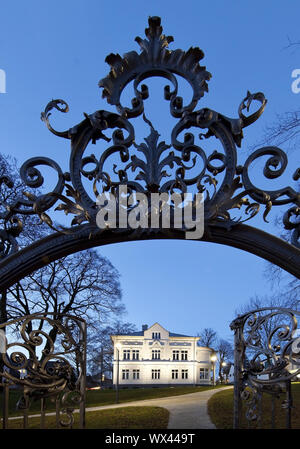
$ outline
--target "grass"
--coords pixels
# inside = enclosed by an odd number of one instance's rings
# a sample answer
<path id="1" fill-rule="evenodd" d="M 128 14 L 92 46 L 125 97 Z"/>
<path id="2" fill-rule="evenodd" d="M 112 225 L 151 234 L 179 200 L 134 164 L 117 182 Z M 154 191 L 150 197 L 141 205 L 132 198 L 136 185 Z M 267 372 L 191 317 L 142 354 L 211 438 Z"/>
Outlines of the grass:
<path id="1" fill-rule="evenodd" d="M 125 403 L 142 400 L 161 398 L 171 396 L 175 396 L 208 390 L 217 387 L 207 386 L 199 386 L 195 387 L 191 386 L 187 386 L 183 387 L 146 388 L 124 389 L 119 390 L 119 403 Z M 115 404 L 116 398 L 115 390 L 111 389 L 102 390 L 88 390 L 86 397 L 86 408 L 91 407 Z M 10 390 L 9 403 L 9 416 L 19 416 L 21 412 L 16 410 L 16 403 L 21 395 L 21 391 Z M 40 401 L 32 401 L 29 412 L 30 414 L 39 413 L 40 411 Z M 47 411 L 55 411 L 55 406 L 50 400 L 47 400 Z M 2 416 L 2 400 L 3 396 L 0 392 L 0 416 Z"/>
<path id="2" fill-rule="evenodd" d="M 120 408 L 86 413 L 86 429 L 163 429 L 167 428 L 169 417 L 169 411 L 160 407 L 131 407 L 129 406 Z M 23 425 L 22 419 L 9 420 L 9 429 L 22 429 Z M 45 426 L 46 429 L 56 429 L 56 423 L 55 416 L 46 417 Z M 36 429 L 40 428 L 40 418 L 29 418 L 28 425 L 28 429 Z M 72 427 L 74 429 L 78 428 L 79 419 L 79 415 L 77 412 L 74 416 L 74 423 Z"/>
<path id="3" fill-rule="evenodd" d="M 216 393 L 213 397 L 211 397 L 208 403 L 208 412 L 212 421 L 218 429 L 231 429 L 233 426 L 233 389 L 227 390 Z M 293 406 L 292 413 L 292 429 L 300 429 L 300 383 L 296 383 L 292 385 Z M 262 404 L 262 418 L 260 428 L 265 429 L 272 429 L 271 416 L 271 399 L 270 395 L 264 394 Z M 285 398 L 283 394 L 280 400 L 276 400 L 275 411 L 276 420 L 275 421 L 275 428 L 282 429 L 286 427 L 285 419 L 286 411 L 281 407 L 281 403 Z M 248 422 L 245 417 L 246 408 L 244 406 L 242 410 L 241 428 L 248 429 Z M 256 424 L 252 423 L 249 428 L 255 428 Z"/>

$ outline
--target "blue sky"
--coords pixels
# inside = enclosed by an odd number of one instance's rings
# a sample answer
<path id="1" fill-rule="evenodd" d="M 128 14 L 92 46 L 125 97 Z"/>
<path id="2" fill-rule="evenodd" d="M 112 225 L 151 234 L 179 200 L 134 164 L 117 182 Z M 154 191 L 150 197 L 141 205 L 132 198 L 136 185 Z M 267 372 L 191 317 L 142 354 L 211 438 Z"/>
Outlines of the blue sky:
<path id="1" fill-rule="evenodd" d="M 300 95 L 291 92 L 292 70 L 300 67 L 300 49 L 286 48 L 289 41 L 299 41 L 299 2 L 265 1 L 242 2 L 233 0 L 208 2 L 200 1 L 118 1 L 72 0 L 44 2 L 29 0 L 25 2 L 11 2 L 1 6 L 0 43 L 0 69 L 5 70 L 7 79 L 7 94 L 0 94 L 0 151 L 15 156 L 20 164 L 30 157 L 42 155 L 55 159 L 66 172 L 68 168 L 69 142 L 51 135 L 40 120 L 40 113 L 51 98 L 61 98 L 68 102 L 71 111 L 66 115 L 52 114 L 57 129 L 67 129 L 81 121 L 84 112 L 91 113 L 99 109 L 113 110 L 102 98 L 97 83 L 110 71 L 104 59 L 110 52 L 122 54 L 139 48 L 134 37 L 143 37 L 149 14 L 161 16 L 165 35 L 175 36 L 170 49 L 198 46 L 206 53 L 202 63 L 212 75 L 209 85 L 209 92 L 199 103 L 199 107 L 207 106 L 230 117 L 238 117 L 237 109 L 248 89 L 252 92 L 263 91 L 268 100 L 267 108 L 260 120 L 244 131 L 245 137 L 239 155 L 242 161 L 249 153 L 249 148 L 262 138 L 265 127 L 274 121 L 277 114 L 298 108 Z M 236 249 L 202 242 L 182 241 L 149 241 L 106 246 L 99 251 L 111 260 L 121 273 L 123 296 L 128 312 L 126 319 L 134 323 L 140 328 L 143 323 L 152 324 L 157 321 L 173 332 L 195 334 L 205 327 L 214 327 L 223 338 L 231 338 L 229 323 L 234 318 L 236 309 L 255 294 L 262 295 L 270 293 L 270 287 L 263 274 L 267 263 L 254 256 Z M 150 110 L 155 114 L 150 118 L 167 141 L 169 119 L 163 116 L 167 110 L 163 100 L 161 83 L 158 92 L 154 91 Z M 281 187 L 290 182 L 292 172 L 299 160 L 295 152 L 290 154 L 290 164 L 288 172 L 279 183 Z M 261 225 L 261 218 L 254 222 Z"/>

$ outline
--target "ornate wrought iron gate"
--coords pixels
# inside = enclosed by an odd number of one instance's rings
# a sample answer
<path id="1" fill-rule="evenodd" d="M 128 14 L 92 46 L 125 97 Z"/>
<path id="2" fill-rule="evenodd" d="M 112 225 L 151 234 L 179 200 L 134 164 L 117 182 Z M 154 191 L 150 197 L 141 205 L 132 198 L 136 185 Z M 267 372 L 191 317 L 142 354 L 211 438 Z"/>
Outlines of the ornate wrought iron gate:
<path id="1" fill-rule="evenodd" d="M 300 373 L 300 336 L 298 324 L 299 311 L 282 308 L 261 308 L 237 317 L 231 324 L 231 328 L 234 332 L 235 338 L 234 349 L 235 353 L 234 364 L 234 428 L 240 428 L 242 421 L 246 419 L 249 427 L 259 428 L 264 415 L 269 414 L 271 418 L 271 427 L 275 429 L 275 408 L 286 410 L 285 427 L 291 429 L 291 416 L 293 408 L 291 382 L 297 380 Z M 271 396 L 271 405 L 264 413 L 262 407 L 262 399 Z"/>
<path id="2" fill-rule="evenodd" d="M 110 73 L 99 82 L 103 96 L 118 112 L 99 110 L 90 114 L 85 113 L 83 121 L 65 131 L 56 131 L 49 122 L 52 109 L 68 113 L 68 105 L 62 99 L 52 100 L 46 107 L 41 117 L 52 134 L 71 141 L 71 151 L 67 169 L 63 169 L 53 160 L 44 156 L 31 158 L 22 165 L 20 175 L 25 185 L 34 190 L 42 188 L 44 183 L 42 168 L 47 165 L 57 173 L 57 184 L 49 193 L 28 193 L 10 202 L 2 200 L 0 214 L 0 273 L 1 311 L 5 309 L 5 290 L 30 273 L 61 257 L 89 248 L 119 242 L 148 239 L 184 239 L 188 228 L 182 218 L 174 222 L 176 205 L 169 199 L 176 190 L 184 199 L 185 193 L 204 194 L 204 235 L 197 240 L 228 245 L 250 252 L 272 262 L 300 279 L 300 226 L 298 218 L 300 214 L 300 197 L 298 192 L 290 186 L 275 190 L 266 190 L 258 187 L 251 181 L 250 170 L 254 161 L 267 158 L 263 168 L 263 175 L 270 180 L 278 178 L 285 172 L 288 161 L 287 156 L 280 148 L 269 146 L 258 149 L 245 158 L 240 155 L 244 129 L 255 122 L 264 111 L 267 101 L 261 92 L 247 94 L 238 107 L 238 117 L 230 118 L 208 107 L 197 109 L 198 102 L 207 91 L 211 74 L 199 62 L 205 57 L 201 49 L 192 47 L 188 51 L 168 49 L 173 37 L 163 35 L 160 17 L 150 17 L 145 39 L 136 37 L 141 52 L 131 51 L 122 56 L 112 53 L 105 59 L 110 66 Z M 178 121 L 170 132 L 169 142 L 160 141 L 160 135 L 144 112 L 144 106 L 150 91 L 143 82 L 150 77 L 160 77 L 168 81 L 164 89 L 164 98 L 169 104 L 170 115 Z M 116 196 L 125 186 L 128 197 L 142 195 L 147 199 L 148 208 L 141 210 L 139 200 L 135 200 L 123 208 L 121 202 L 117 202 L 115 226 L 108 222 L 106 227 L 98 227 L 97 216 L 101 206 L 96 202 L 100 193 Z M 289 205 L 283 217 L 284 228 L 291 231 L 291 243 L 245 223 L 263 211 L 262 218 L 266 221 L 272 207 Z M 23 229 L 23 218 L 27 215 L 36 215 L 51 228 L 52 234 L 24 248 L 19 248 L 18 239 Z M 71 225 L 57 228 L 51 217 L 54 207 L 71 217 Z M 192 89 L 192 101 L 185 103 L 178 90 L 178 78 L 186 79 Z M 133 121 L 142 116 L 149 133 L 143 142 L 138 142 Z M 130 107 L 123 104 L 122 92 L 132 81 L 133 96 Z M 146 226 L 131 227 L 127 218 L 132 214 L 146 219 Z M 171 221 L 169 226 L 164 226 L 162 215 L 165 204 L 169 205 Z M 158 207 L 153 209 L 152 193 L 161 195 Z M 3 175 L 0 182 L 11 188 L 14 181 Z M 294 181 L 300 180 L 300 167 L 293 174 Z M 158 226 L 152 226 L 153 214 L 158 216 Z M 36 360 L 32 366 L 45 370 Z M 120 218 L 121 211 L 126 215 L 125 223 Z M 250 108 L 256 105 L 256 110 L 250 114 Z M 92 153 L 89 144 L 95 145 Z M 36 343 L 29 341 L 31 347 Z M 46 391 L 48 386 L 40 387 Z M 238 217 L 234 212 L 238 208 Z"/>
<path id="3" fill-rule="evenodd" d="M 7 429 L 14 418 L 11 414 L 23 417 L 23 428 L 29 428 L 29 412 L 35 414 L 40 421 L 40 427 L 45 429 L 46 412 L 55 416 L 55 423 L 57 428 L 62 427 L 72 428 L 74 421 L 74 409 L 78 409 L 79 417 L 79 428 L 85 428 L 85 393 L 86 363 L 86 322 L 78 317 L 64 315 L 55 317 L 50 314 L 33 314 L 16 319 L 0 325 L 1 354 L 0 363 L 0 385 L 3 389 L 2 418 L 2 427 Z M 40 409 L 29 407 L 39 402 Z"/>

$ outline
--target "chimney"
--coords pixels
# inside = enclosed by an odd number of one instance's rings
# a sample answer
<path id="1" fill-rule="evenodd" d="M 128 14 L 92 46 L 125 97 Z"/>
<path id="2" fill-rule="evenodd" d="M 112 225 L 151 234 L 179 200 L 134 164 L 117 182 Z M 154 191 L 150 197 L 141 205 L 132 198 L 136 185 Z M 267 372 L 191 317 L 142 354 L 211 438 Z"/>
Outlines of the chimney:
<path id="1" fill-rule="evenodd" d="M 145 325 L 142 325 L 142 331 L 146 331 L 148 329 L 148 325 L 147 324 L 143 324 Z"/>

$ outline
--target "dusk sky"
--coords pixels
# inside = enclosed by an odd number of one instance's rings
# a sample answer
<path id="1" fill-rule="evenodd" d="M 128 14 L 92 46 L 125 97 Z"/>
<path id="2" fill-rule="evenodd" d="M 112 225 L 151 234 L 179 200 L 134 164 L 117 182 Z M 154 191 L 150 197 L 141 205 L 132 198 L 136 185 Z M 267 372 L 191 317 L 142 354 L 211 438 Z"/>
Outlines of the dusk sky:
<path id="1" fill-rule="evenodd" d="M 102 97 L 97 82 L 108 74 L 109 67 L 104 60 L 109 53 L 123 54 L 140 48 L 134 40 L 137 35 L 143 38 L 149 16 L 160 16 L 165 34 L 175 37 L 169 49 L 200 47 L 206 55 L 201 62 L 213 76 L 209 83 L 209 92 L 199 101 L 198 108 L 206 106 L 229 117 L 238 118 L 238 105 L 248 92 L 263 92 L 268 100 L 266 110 L 260 119 L 244 131 L 243 147 L 237 150 L 241 160 L 249 155 L 250 148 L 263 138 L 266 127 L 272 124 L 278 114 L 299 109 L 300 94 L 292 93 L 292 71 L 300 67 L 300 46 L 289 46 L 289 42 L 300 41 L 299 23 L 300 11 L 299 1 L 211 1 L 160 1 L 143 2 L 134 0 L 122 1 L 72 0 L 44 2 L 28 0 L 24 2 L 7 2 L 1 7 L 0 44 L 0 68 L 6 72 L 6 94 L 0 94 L 0 152 L 15 156 L 20 166 L 27 158 L 41 155 L 50 157 L 57 161 L 64 171 L 68 171 L 69 141 L 51 135 L 40 119 L 40 114 L 51 98 L 63 98 L 70 106 L 69 114 L 53 113 L 53 121 L 58 129 L 65 130 L 80 122 L 84 112 L 91 113 L 99 109 L 114 110 Z M 124 319 L 137 325 L 158 323 L 172 332 L 195 335 L 206 327 L 213 327 L 223 338 L 232 339 L 229 327 L 237 309 L 255 295 L 273 295 L 274 291 L 264 275 L 268 263 L 255 256 L 234 248 L 202 242 L 166 240 L 162 241 L 130 242 L 98 248 L 99 252 L 108 257 L 120 272 L 123 298 L 128 313 Z M 166 143 L 170 143 L 171 122 L 163 95 L 164 80 L 157 84 L 146 81 L 150 85 L 149 118 Z M 300 159 L 295 149 L 289 152 L 290 163 L 286 175 L 276 182 L 276 186 L 295 185 L 291 177 Z M 272 224 L 277 212 L 270 215 L 271 225 L 263 223 L 261 212 L 251 224 L 278 233 Z M 257 165 L 257 171 L 253 176 L 265 186 L 261 166 Z"/>

